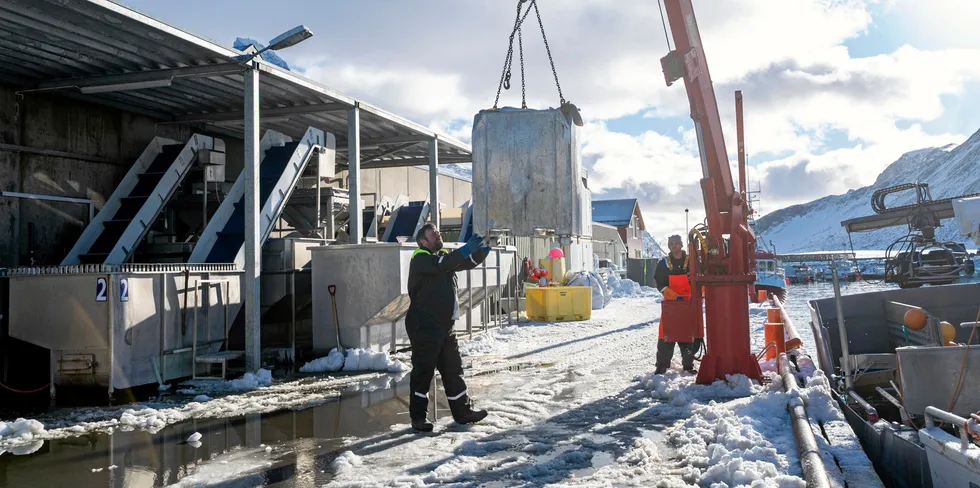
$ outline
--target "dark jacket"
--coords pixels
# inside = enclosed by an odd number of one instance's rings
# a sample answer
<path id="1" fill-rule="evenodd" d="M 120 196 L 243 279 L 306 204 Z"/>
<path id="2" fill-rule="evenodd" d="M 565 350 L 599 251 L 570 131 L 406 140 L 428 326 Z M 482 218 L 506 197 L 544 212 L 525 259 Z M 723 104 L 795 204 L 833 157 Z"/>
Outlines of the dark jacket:
<path id="1" fill-rule="evenodd" d="M 424 316 L 441 324 L 450 325 L 454 323 L 454 315 L 458 310 L 458 290 L 456 272 L 475 268 L 486 259 L 486 254 L 477 249 L 470 257 L 466 257 L 458 250 L 450 252 L 444 249 L 434 253 L 420 247 L 413 254 L 410 265 L 408 280 L 408 290 L 410 301 L 409 314 Z"/>
<path id="2" fill-rule="evenodd" d="M 665 257 L 659 261 L 655 274 L 655 280 L 658 290 L 662 291 L 669 286 L 669 275 L 684 275 L 688 274 L 688 257 L 686 251 L 682 251 L 682 257 L 679 259 L 674 259 L 670 253 Z"/>

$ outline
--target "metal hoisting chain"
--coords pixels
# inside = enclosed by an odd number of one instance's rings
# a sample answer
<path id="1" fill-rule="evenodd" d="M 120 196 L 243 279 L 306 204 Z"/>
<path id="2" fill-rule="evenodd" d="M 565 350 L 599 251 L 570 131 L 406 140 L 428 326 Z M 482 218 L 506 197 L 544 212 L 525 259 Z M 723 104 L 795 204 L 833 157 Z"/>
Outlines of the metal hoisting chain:
<path id="1" fill-rule="evenodd" d="M 533 6 L 540 29 L 550 64 L 556 83 L 561 104 L 564 105 L 566 102 L 562 93 L 557 73 L 549 46 L 536 0 L 518 0 L 515 23 L 509 38 L 509 44 L 493 108 L 498 108 L 501 93 L 504 89 L 509 90 L 511 86 L 514 36 L 518 37 L 519 58 L 521 73 L 522 97 L 522 108 L 527 108 L 526 101 L 526 92 L 525 73 L 523 56 L 522 25 Z M 525 3 L 530 4 L 526 10 L 522 9 Z"/>

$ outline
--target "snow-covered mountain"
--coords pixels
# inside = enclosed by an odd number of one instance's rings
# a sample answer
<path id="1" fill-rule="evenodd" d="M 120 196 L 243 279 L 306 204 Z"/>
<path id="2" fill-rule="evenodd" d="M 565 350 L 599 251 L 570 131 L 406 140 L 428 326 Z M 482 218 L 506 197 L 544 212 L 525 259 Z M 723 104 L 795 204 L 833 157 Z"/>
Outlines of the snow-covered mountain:
<path id="1" fill-rule="evenodd" d="M 649 232 L 643 231 L 642 235 L 643 243 L 643 256 L 646 258 L 651 258 L 660 259 L 666 254 L 661 246 Z"/>
<path id="2" fill-rule="evenodd" d="M 805 204 L 796 205 L 775 211 L 757 219 L 756 234 L 767 242 L 772 241 L 779 252 L 845 250 L 850 248 L 847 234 L 839 223 L 844 220 L 873 214 L 870 198 L 875 190 L 907 183 L 924 182 L 929 184 L 933 200 L 980 192 L 980 133 L 977 132 L 961 145 L 922 149 L 906 153 L 882 172 L 873 185 L 849 191 L 845 194 L 828 196 Z M 852 234 L 854 249 L 883 250 L 908 232 L 907 227 L 903 226 Z M 973 244 L 959 234 L 954 220 L 946 220 L 936 232 L 938 239 Z M 914 203 L 915 193 L 913 189 L 888 196 L 885 204 L 890 207 Z"/>

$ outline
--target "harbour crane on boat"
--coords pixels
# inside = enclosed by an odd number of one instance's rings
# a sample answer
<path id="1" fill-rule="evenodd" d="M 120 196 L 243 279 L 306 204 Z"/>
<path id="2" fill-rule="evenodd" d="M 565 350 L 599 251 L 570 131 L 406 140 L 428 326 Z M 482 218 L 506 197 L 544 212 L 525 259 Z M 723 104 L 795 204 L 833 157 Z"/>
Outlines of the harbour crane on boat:
<path id="1" fill-rule="evenodd" d="M 910 231 L 887 248 L 885 263 L 885 281 L 898 284 L 902 288 L 914 288 L 925 284 L 936 285 L 952 284 L 961 274 L 974 275 L 975 266 L 964 246 L 956 242 L 944 242 L 936 240 L 935 231 L 944 219 L 956 219 L 961 234 L 980 244 L 980 193 L 933 200 L 928 183 L 916 182 L 879 189 L 872 194 L 873 215 L 849 219 L 841 222 L 850 237 L 851 232 L 864 232 L 899 226 L 907 226 Z M 886 205 L 886 196 L 915 190 L 915 201 L 909 205 L 891 206 Z"/>
<path id="2" fill-rule="evenodd" d="M 720 116 L 691 0 L 663 0 L 671 36 L 665 31 L 670 52 L 660 60 L 667 86 L 683 78 L 697 135 L 703 177 L 700 181 L 706 213 L 705 223 L 696 225 L 689 233 L 689 254 L 692 258 L 689 275 L 694 292 L 690 300 L 665 302 L 663 321 L 670 327 L 684 327 L 683 334 L 706 339 L 706 352 L 701 361 L 697 383 L 708 384 L 732 374 L 743 374 L 752 379 L 761 380 L 760 367 L 750 348 L 749 300 L 756 278 L 754 271 L 755 236 L 746 221 L 749 212 L 745 191 L 745 162 L 742 142 L 740 137 L 739 154 L 740 189 L 735 188 L 723 135 Z"/>

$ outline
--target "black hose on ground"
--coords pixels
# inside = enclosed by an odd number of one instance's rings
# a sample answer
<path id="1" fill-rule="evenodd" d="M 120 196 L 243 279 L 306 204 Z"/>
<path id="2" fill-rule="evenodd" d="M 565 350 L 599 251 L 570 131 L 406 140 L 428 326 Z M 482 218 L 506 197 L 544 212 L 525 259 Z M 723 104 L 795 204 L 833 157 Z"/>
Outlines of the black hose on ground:
<path id="1" fill-rule="evenodd" d="M 791 401 L 787 406 L 791 419 L 791 423 L 807 488 L 830 488 L 831 484 L 811 427 L 803 402 L 799 397 Z M 783 383 L 784 391 L 788 392 L 799 389 L 795 376 L 785 353 L 781 353 L 778 360 L 779 368 Z"/>

